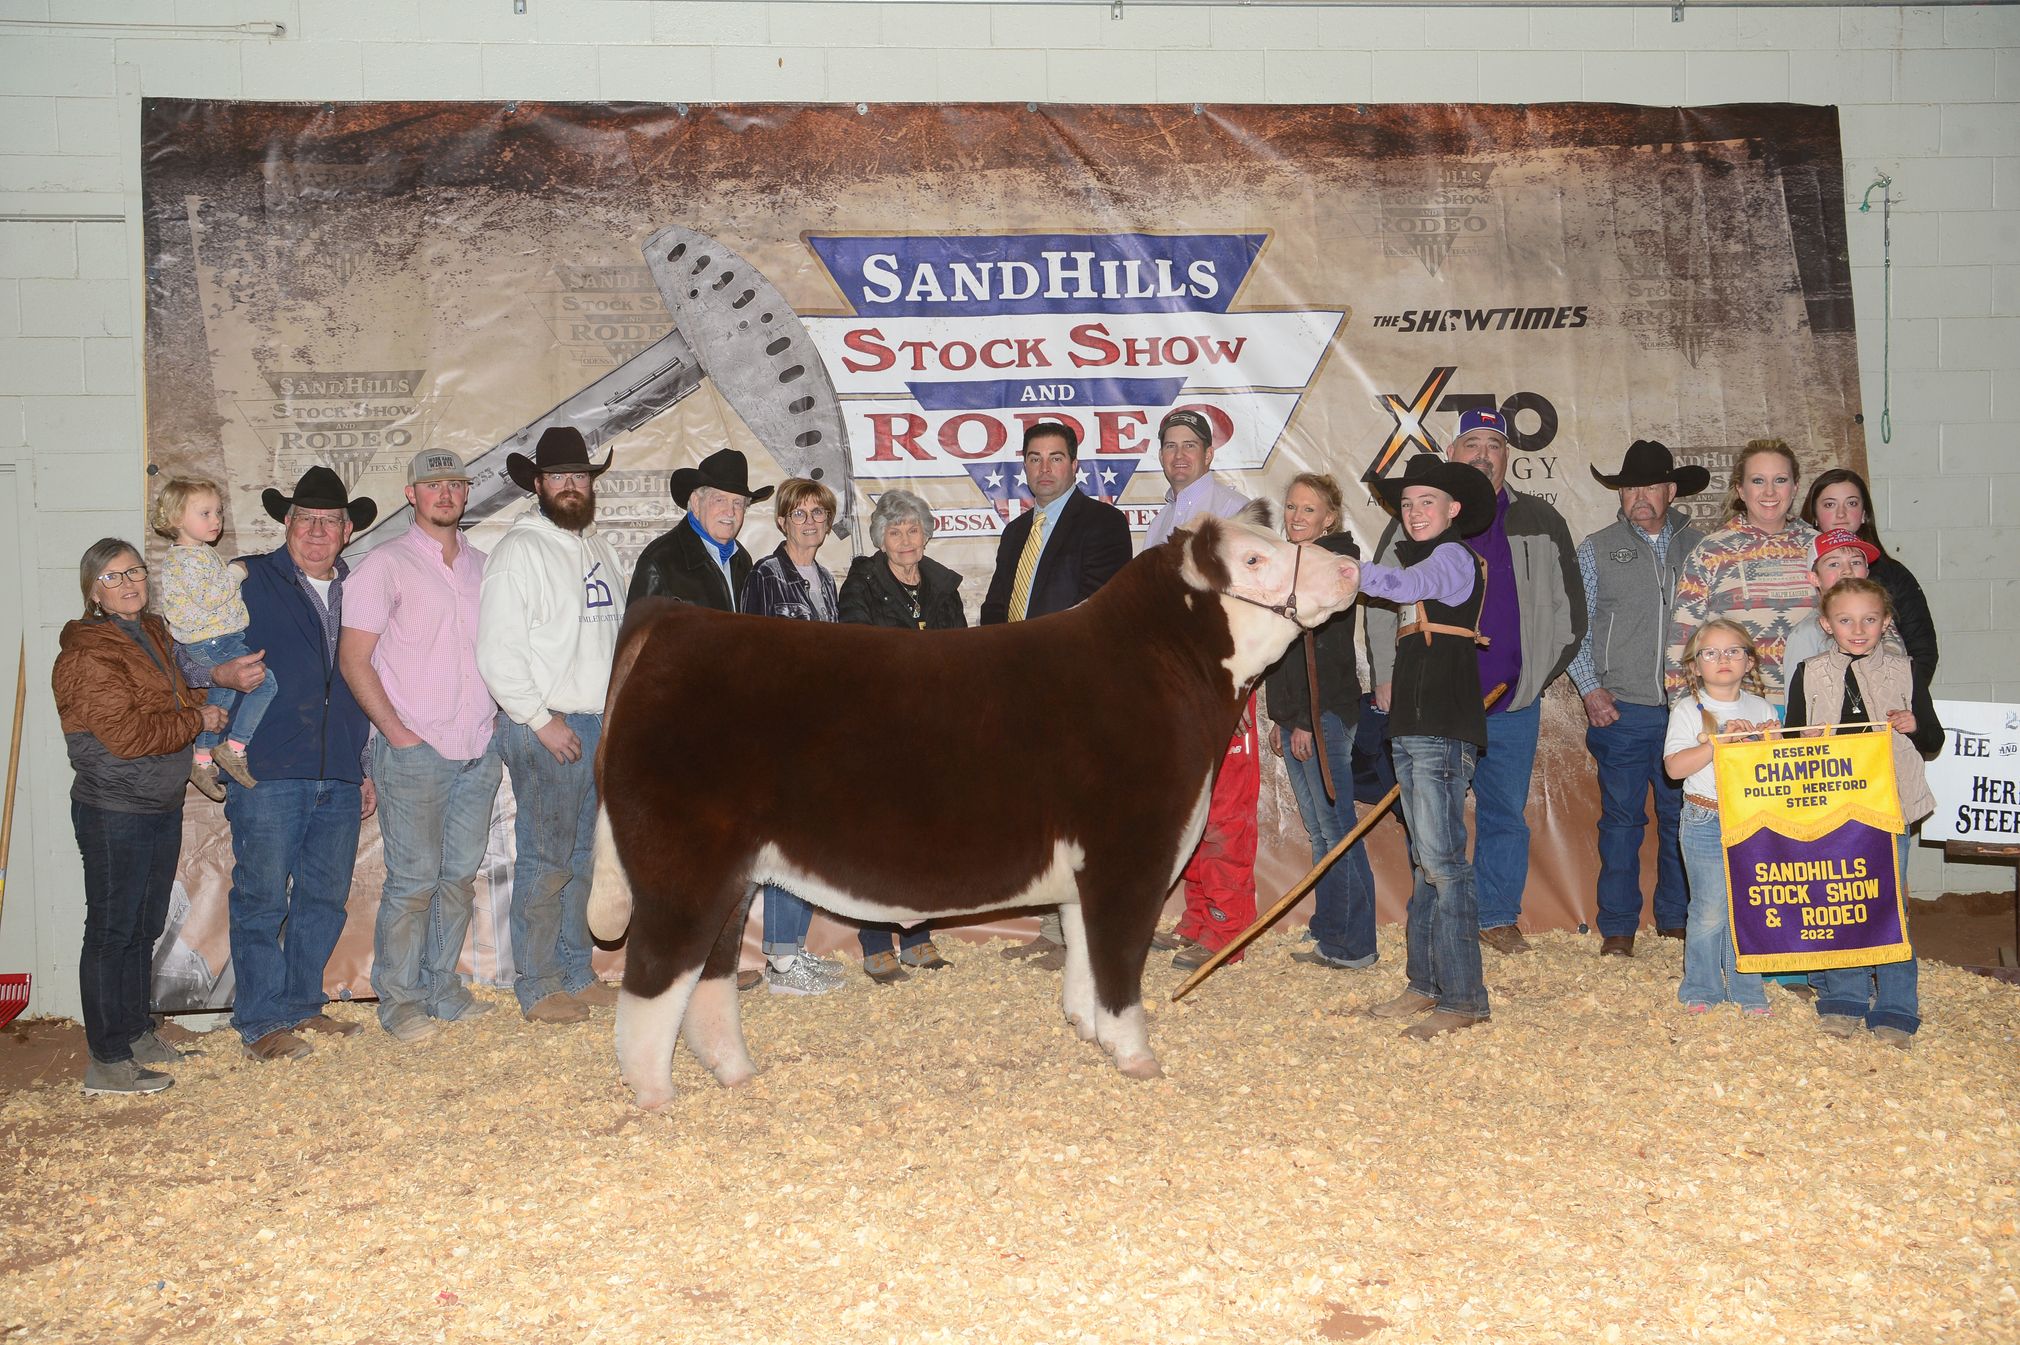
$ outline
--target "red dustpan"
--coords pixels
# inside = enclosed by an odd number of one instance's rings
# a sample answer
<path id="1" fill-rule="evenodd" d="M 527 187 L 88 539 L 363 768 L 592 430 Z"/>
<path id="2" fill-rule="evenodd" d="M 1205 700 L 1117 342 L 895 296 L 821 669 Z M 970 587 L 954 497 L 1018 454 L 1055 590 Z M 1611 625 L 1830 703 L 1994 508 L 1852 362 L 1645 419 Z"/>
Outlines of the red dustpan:
<path id="1" fill-rule="evenodd" d="M 10 746 L 5 783 L 4 805 L 0 805 L 0 902 L 4 902 L 4 895 L 15 798 L 25 702 L 25 634 L 20 650 Z M 26 1008 L 30 998 L 31 976 L 26 973 L 0 973 L 0 1029 L 9 1024 Z"/>

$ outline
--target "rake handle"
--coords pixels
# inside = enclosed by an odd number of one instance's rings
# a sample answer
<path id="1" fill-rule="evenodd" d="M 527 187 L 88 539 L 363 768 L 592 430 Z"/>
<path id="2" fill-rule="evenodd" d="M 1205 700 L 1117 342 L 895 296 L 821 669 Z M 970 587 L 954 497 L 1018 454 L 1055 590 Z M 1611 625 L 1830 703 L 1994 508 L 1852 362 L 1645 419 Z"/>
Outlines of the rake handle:
<path id="1" fill-rule="evenodd" d="M 1367 832 L 1400 797 L 1399 783 L 1373 805 L 1352 830 L 1277 902 L 1201 966 L 1171 994 L 1171 1001 L 1177 1002 L 1232 957 L 1250 944 L 1292 908 L 1312 889 L 1330 866 Z M 1495 686 L 1483 699 L 1483 708 L 1491 708 L 1509 688 L 1503 683 Z"/>
<path id="2" fill-rule="evenodd" d="M 25 704 L 26 683 L 25 632 L 21 639 L 17 670 L 17 682 L 5 786 L 4 805 L 0 805 L 0 898 L 3 898 L 9 857 Z"/>

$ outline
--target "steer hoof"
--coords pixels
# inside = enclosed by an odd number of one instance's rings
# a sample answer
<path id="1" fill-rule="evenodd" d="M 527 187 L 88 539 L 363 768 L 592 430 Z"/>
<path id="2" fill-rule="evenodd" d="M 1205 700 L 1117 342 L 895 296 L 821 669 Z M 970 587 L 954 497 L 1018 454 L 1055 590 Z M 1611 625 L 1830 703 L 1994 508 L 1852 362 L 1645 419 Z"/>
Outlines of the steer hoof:
<path id="1" fill-rule="evenodd" d="M 670 1086 L 662 1091 L 634 1090 L 633 1101 L 640 1109 L 650 1112 L 655 1112 L 663 1110 L 670 1106 L 676 1099 L 676 1092 Z"/>
<path id="2" fill-rule="evenodd" d="M 1164 1073 L 1156 1057 L 1147 1055 L 1118 1061 L 1116 1066 L 1124 1076 L 1135 1079 L 1152 1079 L 1164 1077 Z"/>
<path id="3" fill-rule="evenodd" d="M 747 1061 L 732 1065 L 726 1065 L 716 1068 L 713 1073 L 719 1084 L 725 1088 L 734 1088 L 747 1083 L 756 1077 L 758 1072 L 755 1066 Z"/>
<path id="4" fill-rule="evenodd" d="M 1096 1039 L 1096 1030 L 1090 1019 L 1080 1014 L 1067 1014 L 1067 1020 L 1082 1041 L 1092 1041 Z"/>

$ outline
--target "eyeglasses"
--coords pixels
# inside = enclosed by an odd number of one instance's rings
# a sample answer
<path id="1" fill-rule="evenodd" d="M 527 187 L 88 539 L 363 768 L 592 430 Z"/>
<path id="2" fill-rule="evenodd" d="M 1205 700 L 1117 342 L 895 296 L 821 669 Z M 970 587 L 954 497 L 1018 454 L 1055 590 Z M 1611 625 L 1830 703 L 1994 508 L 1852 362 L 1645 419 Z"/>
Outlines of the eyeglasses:
<path id="1" fill-rule="evenodd" d="M 107 587 L 117 587 L 127 583 L 144 583 L 149 572 L 145 564 L 130 569 L 119 571 L 108 571 L 97 576 L 97 581 Z"/>
<path id="2" fill-rule="evenodd" d="M 830 516 L 828 510 L 821 508 L 797 509 L 791 511 L 788 516 L 791 521 L 803 523 L 812 522 L 826 522 Z"/>
<path id="3" fill-rule="evenodd" d="M 1726 649 L 1704 649 L 1697 652 L 1696 658 L 1705 663 L 1742 660 L 1748 657 L 1748 651 L 1741 648 L 1728 648 Z"/>
<path id="4" fill-rule="evenodd" d="M 348 520 L 344 515 L 326 515 L 297 512 L 293 516 L 293 522 L 299 524 L 304 531 L 333 531 L 341 529 Z"/>
<path id="5" fill-rule="evenodd" d="M 550 472 L 541 473 L 545 480 L 556 486 L 572 486 L 579 487 L 586 486 L 593 479 L 592 474 L 585 472 Z"/>

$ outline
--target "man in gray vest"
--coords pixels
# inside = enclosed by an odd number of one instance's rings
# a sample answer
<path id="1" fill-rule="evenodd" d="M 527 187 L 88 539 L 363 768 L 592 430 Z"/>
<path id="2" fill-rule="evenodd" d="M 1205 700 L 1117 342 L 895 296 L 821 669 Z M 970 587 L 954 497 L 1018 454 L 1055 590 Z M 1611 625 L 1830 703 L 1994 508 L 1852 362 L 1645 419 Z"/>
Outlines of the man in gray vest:
<path id="1" fill-rule="evenodd" d="M 1678 835 L 1682 788 L 1665 776 L 1662 746 L 1669 716 L 1663 696 L 1664 648 L 1679 573 L 1701 536 L 1673 501 L 1702 492 L 1711 478 L 1703 466 L 1675 467 L 1670 449 L 1657 441 L 1633 442 L 1617 475 L 1592 474 L 1620 495 L 1619 519 L 1584 539 L 1575 552 L 1589 612 L 1586 633 L 1568 671 L 1584 702 L 1589 724 L 1587 744 L 1596 764 L 1601 800 L 1597 926 L 1602 937 L 1600 954 L 1631 957 L 1643 906 L 1640 863 L 1650 789 L 1654 792 L 1658 847 L 1654 911 L 1658 935 L 1683 938 L 1688 897 Z"/>

